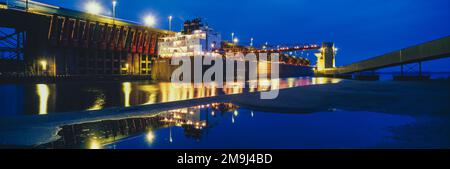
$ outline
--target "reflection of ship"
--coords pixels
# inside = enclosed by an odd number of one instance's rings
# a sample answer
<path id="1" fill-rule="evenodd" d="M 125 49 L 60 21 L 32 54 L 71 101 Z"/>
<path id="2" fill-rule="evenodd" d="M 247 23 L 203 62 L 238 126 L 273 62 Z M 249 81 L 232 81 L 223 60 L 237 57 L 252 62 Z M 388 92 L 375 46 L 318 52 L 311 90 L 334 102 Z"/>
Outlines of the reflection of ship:
<path id="1" fill-rule="evenodd" d="M 202 113 L 211 111 L 218 112 L 229 112 L 234 110 L 238 107 L 230 103 L 212 103 L 193 107 L 171 110 L 161 112 L 156 115 L 151 117 L 133 118 L 114 120 L 107 120 L 62 126 L 58 134 L 61 138 L 55 141 L 38 146 L 38 148 L 101 148 L 102 145 L 114 142 L 126 138 L 142 134 L 147 132 L 147 141 L 149 142 L 153 141 L 154 135 L 153 131 L 163 128 L 173 127 L 183 127 L 186 138 L 192 138 L 198 140 L 202 137 L 204 128 L 208 127 L 208 118 L 202 117 Z M 206 116 L 210 113 L 203 113 Z"/>

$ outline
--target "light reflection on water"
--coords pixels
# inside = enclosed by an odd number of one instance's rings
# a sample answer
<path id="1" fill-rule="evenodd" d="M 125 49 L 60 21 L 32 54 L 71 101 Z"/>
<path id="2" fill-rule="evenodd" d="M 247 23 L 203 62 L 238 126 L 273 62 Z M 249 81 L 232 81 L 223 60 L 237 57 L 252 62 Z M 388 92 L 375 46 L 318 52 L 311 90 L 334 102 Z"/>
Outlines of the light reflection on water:
<path id="1" fill-rule="evenodd" d="M 35 84 L 37 85 L 0 85 L 0 101 L 2 111 L 0 115 L 18 115 L 25 114 L 29 115 L 34 114 L 44 115 L 50 113 L 55 113 L 72 111 L 95 110 L 111 107 L 127 107 L 135 105 L 144 105 L 198 98 L 209 97 L 226 94 L 236 94 L 246 92 L 266 91 L 271 89 L 286 88 L 301 86 L 332 83 L 339 83 L 341 79 L 308 77 L 300 77 L 298 78 L 292 78 L 269 80 L 262 80 L 258 81 L 248 89 L 243 89 L 237 84 L 230 87 L 223 88 L 218 88 L 211 84 L 195 86 L 199 84 L 179 84 L 167 82 L 152 82 L 148 81 L 142 82 L 127 82 L 81 83 Z M 9 97 L 16 97 L 18 100 L 10 100 Z M 11 92 L 2 92 L 7 90 Z"/>
<path id="2" fill-rule="evenodd" d="M 130 95 L 132 90 L 131 85 L 131 83 L 129 82 L 124 82 L 123 84 L 122 82 L 124 97 L 124 107 L 129 107 L 130 105 Z"/>
<path id="3" fill-rule="evenodd" d="M 236 105 L 229 103 L 213 103 L 203 105 L 185 108 L 176 109 L 160 112 L 153 116 L 138 118 L 133 118 L 114 120 L 108 120 L 70 125 L 62 126 L 58 134 L 61 138 L 55 141 L 38 146 L 44 148 L 77 148 L 98 149 L 103 148 L 104 145 L 117 141 L 122 140 L 132 139 L 132 137 L 139 134 L 144 136 L 147 144 L 151 144 L 157 139 L 165 139 L 168 143 L 173 143 L 172 131 L 172 127 L 183 128 L 186 137 L 198 140 L 202 138 L 204 134 L 204 130 L 208 125 L 209 111 L 218 112 L 222 115 L 225 113 L 235 111 L 234 115 L 237 116 Z M 168 138 L 159 138 L 154 132 L 162 128 L 168 128 Z M 208 114 L 204 113 L 208 110 Z"/>
<path id="4" fill-rule="evenodd" d="M 49 98 L 50 92 L 48 85 L 42 84 L 37 84 L 37 94 L 39 97 L 39 115 L 43 115 L 47 114 L 48 96 Z"/>
<path id="5" fill-rule="evenodd" d="M 369 112 L 353 112 L 343 111 L 317 112 L 310 114 L 303 114 L 299 112 L 295 114 L 282 114 L 267 112 L 259 112 L 237 106 L 231 103 L 211 103 L 203 105 L 165 111 L 139 118 L 128 118 L 112 120 L 107 120 L 62 126 L 58 134 L 62 138 L 53 142 L 38 146 L 38 148 L 82 148 L 97 149 L 101 148 L 110 149 L 161 148 L 165 149 L 202 148 L 364 148 L 381 146 L 396 142 L 389 128 L 408 124 L 416 121 L 410 117 Z"/>

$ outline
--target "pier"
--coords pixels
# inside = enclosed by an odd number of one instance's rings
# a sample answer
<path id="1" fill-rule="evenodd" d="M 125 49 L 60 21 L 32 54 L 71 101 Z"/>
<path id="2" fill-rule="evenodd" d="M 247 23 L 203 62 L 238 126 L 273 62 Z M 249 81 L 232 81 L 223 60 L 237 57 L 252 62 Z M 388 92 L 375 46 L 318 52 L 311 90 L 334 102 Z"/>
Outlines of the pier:
<path id="1" fill-rule="evenodd" d="M 444 58 L 450 56 L 450 36 L 449 36 L 431 41 L 425 43 L 402 49 L 379 56 L 374 57 L 369 59 L 353 63 L 345 66 L 326 69 L 315 72 L 320 75 L 331 76 L 337 76 L 335 77 L 344 76 L 351 76 L 352 74 L 357 77 L 364 79 L 377 79 L 377 74 L 361 76 L 361 72 L 373 72 L 379 69 L 397 66 L 401 66 L 400 75 L 397 75 L 393 78 L 396 80 L 422 80 L 427 79 L 430 77 L 423 74 L 422 67 L 422 62 Z M 416 72 L 416 75 L 411 76 L 406 73 Z"/>
<path id="2" fill-rule="evenodd" d="M 31 1 L 27 4 L 23 1 L 14 1 L 14 4 L 0 4 L 0 19 L 1 17 L 0 27 L 8 29 L 11 31 L 1 31 L 0 40 L 4 45 L 0 48 L 0 52 L 5 53 L 8 60 L 16 65 L 16 73 L 20 72 L 23 76 L 46 76 L 69 75 L 151 75 L 151 62 L 157 57 L 157 38 L 172 34 L 171 31 L 156 29 L 134 22 L 111 17 L 86 13 L 64 8 Z M 3 63 L 6 65 L 11 63 Z"/>

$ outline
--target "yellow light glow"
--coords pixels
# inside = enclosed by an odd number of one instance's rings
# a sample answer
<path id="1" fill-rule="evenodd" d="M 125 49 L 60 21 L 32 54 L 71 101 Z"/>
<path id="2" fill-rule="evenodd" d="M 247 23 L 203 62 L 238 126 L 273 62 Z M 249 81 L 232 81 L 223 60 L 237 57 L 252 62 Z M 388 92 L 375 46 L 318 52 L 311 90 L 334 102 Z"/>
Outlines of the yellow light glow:
<path id="1" fill-rule="evenodd" d="M 93 106 L 92 106 L 87 110 L 98 110 L 102 109 L 105 103 L 105 98 L 103 97 L 105 97 L 103 93 L 102 95 L 98 96 L 95 101 Z"/>
<path id="2" fill-rule="evenodd" d="M 86 12 L 96 15 L 100 14 L 102 12 L 102 8 L 100 4 L 98 2 L 94 1 L 92 1 L 88 2 L 85 6 L 85 8 Z"/>
<path id="3" fill-rule="evenodd" d="M 315 78 L 312 78 L 312 83 L 313 85 L 320 84 L 329 84 L 338 83 L 342 81 L 342 79 L 328 78 L 319 77 Z"/>
<path id="4" fill-rule="evenodd" d="M 211 88 L 205 87 L 195 87 L 191 84 L 173 83 L 167 82 L 163 82 L 158 84 L 161 92 L 161 102 L 166 102 L 182 100 L 204 97 L 215 96 L 216 94 L 216 88 L 212 87 Z"/>
<path id="5" fill-rule="evenodd" d="M 149 143 L 153 143 L 153 142 L 155 138 L 155 136 L 152 130 L 151 130 L 147 132 L 146 137 L 146 141 Z"/>
<path id="6" fill-rule="evenodd" d="M 295 78 L 288 78 L 287 81 L 289 89 L 290 88 L 294 87 L 295 85 Z"/>
<path id="7" fill-rule="evenodd" d="M 233 41 L 236 45 L 239 41 L 239 39 L 238 38 L 234 38 Z"/>
<path id="8" fill-rule="evenodd" d="M 0 9 L 8 9 L 8 6 L 6 5 L 0 4 Z"/>
<path id="9" fill-rule="evenodd" d="M 265 79 L 263 78 L 259 80 L 258 83 L 258 90 L 261 91 L 266 91 L 270 89 L 271 85 L 271 80 Z"/>
<path id="10" fill-rule="evenodd" d="M 90 140 L 88 148 L 91 149 L 102 149 L 102 147 L 99 141 L 98 141 L 94 139 L 93 139 L 91 140 Z"/>
<path id="11" fill-rule="evenodd" d="M 257 62 L 258 73 L 260 76 L 265 75 L 266 75 L 267 78 L 267 76 L 270 72 L 270 66 L 268 62 L 258 61 L 260 62 Z"/>
<path id="12" fill-rule="evenodd" d="M 238 111 L 236 109 L 234 112 L 234 116 L 238 116 Z"/>
<path id="13" fill-rule="evenodd" d="M 48 85 L 44 84 L 37 84 L 37 93 L 39 97 L 39 115 L 44 115 L 48 113 L 47 110 L 47 106 L 49 95 L 50 95 L 50 91 Z"/>
<path id="14" fill-rule="evenodd" d="M 131 83 L 129 82 L 125 82 L 123 83 L 122 84 L 122 88 L 124 95 L 124 105 L 125 107 L 129 107 L 130 105 L 130 95 L 132 90 L 131 85 Z"/>
<path id="15" fill-rule="evenodd" d="M 46 71 L 45 70 L 47 69 L 47 61 L 43 60 L 39 62 L 41 63 L 40 64 L 42 68 L 42 70 Z"/>
<path id="16" fill-rule="evenodd" d="M 270 84 L 271 90 L 276 90 L 280 88 L 280 79 L 272 79 L 271 81 L 270 79 L 271 85 Z"/>
<path id="17" fill-rule="evenodd" d="M 155 23 L 156 25 L 156 20 L 154 16 L 150 15 L 147 15 L 144 19 L 144 24 L 149 27 L 154 27 Z"/>

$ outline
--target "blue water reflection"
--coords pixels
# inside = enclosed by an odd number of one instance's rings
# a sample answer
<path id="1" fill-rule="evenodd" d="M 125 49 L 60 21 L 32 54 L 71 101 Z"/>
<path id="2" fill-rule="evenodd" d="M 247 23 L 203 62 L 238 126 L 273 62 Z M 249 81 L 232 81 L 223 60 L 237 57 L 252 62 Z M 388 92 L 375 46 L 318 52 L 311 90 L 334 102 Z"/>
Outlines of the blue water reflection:
<path id="1" fill-rule="evenodd" d="M 211 111 L 201 111 L 201 116 L 207 118 L 208 123 L 208 127 L 204 128 L 200 137 L 190 137 L 184 128 L 173 126 L 156 130 L 152 132 L 153 139 L 150 143 L 147 138 L 149 134 L 145 133 L 129 139 L 117 141 L 111 144 L 107 144 L 104 148 L 116 148 L 120 149 L 137 148 L 160 148 L 164 149 L 203 148 L 284 148 L 288 149 L 295 148 L 371 148 L 380 146 L 395 142 L 389 129 L 390 127 L 404 125 L 413 122 L 415 119 L 408 117 L 369 112 L 349 112 L 345 111 L 323 112 L 319 112 L 311 114 L 284 114 L 254 111 L 244 108 L 240 108 L 235 111 L 224 113 L 220 115 L 213 116 Z M 210 116 L 205 115 L 209 112 Z"/>
<path id="2" fill-rule="evenodd" d="M 142 117 L 108 120 L 62 126 L 59 135 L 62 139 L 40 146 L 48 148 L 82 148 L 133 149 L 176 149 L 231 148 L 284 148 L 288 149 L 297 148 L 377 148 L 396 143 L 395 137 L 391 131 L 392 127 L 400 126 L 415 122 L 412 117 L 369 112 L 353 112 L 334 109 L 330 111 L 310 113 L 278 113 L 257 111 L 237 106 L 231 103 L 212 103 L 193 107 L 170 110 Z"/>

